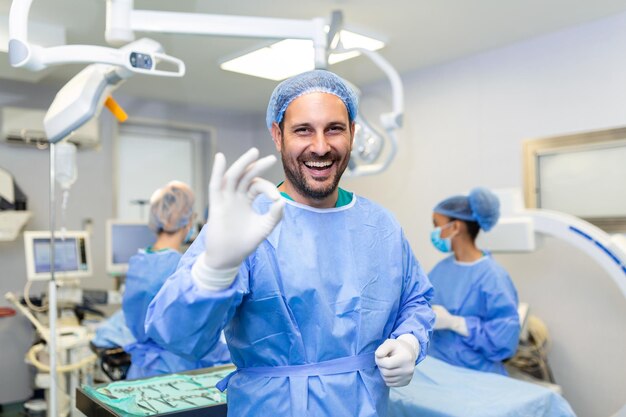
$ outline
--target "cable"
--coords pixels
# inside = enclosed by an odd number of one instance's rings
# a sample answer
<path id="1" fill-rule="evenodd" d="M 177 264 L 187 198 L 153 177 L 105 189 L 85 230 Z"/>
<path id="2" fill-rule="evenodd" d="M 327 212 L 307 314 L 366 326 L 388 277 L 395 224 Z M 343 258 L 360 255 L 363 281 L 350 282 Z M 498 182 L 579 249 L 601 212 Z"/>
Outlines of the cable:
<path id="1" fill-rule="evenodd" d="M 529 331 L 538 346 L 545 346 L 546 350 L 549 348 L 550 342 L 549 337 L 549 333 L 547 327 L 543 321 L 536 316 L 530 315 L 528 319 Z"/>
<path id="2" fill-rule="evenodd" d="M 517 351 L 514 357 L 513 356 L 507 363 L 523 372 L 541 380 L 555 383 L 553 375 L 548 364 L 547 355 L 550 343 L 548 330 L 543 321 L 537 317 L 531 315 L 528 319 L 528 325 L 529 337 L 527 342 L 520 343 Z"/>
<path id="3" fill-rule="evenodd" d="M 14 294 L 10 292 L 5 293 L 5 298 L 9 301 L 21 312 L 25 315 L 34 326 L 37 330 L 42 338 L 48 342 L 50 333 L 48 329 L 44 328 L 40 321 L 25 307 L 19 302 Z"/>
<path id="4" fill-rule="evenodd" d="M 32 284 L 32 280 L 27 280 L 24 289 L 24 293 L 23 297 L 26 304 L 30 309 L 36 312 L 46 312 L 48 309 L 48 304 L 44 305 L 40 307 L 36 306 L 31 302 L 30 297 L 29 295 Z"/>
<path id="5" fill-rule="evenodd" d="M 39 370 L 45 372 L 50 372 L 50 367 L 38 360 L 37 353 L 43 351 L 45 347 L 43 343 L 39 343 L 31 347 L 26 356 L 29 361 Z M 97 355 L 92 354 L 73 364 L 69 364 L 58 366 L 56 370 L 57 373 L 65 373 L 80 369 L 97 361 Z"/>

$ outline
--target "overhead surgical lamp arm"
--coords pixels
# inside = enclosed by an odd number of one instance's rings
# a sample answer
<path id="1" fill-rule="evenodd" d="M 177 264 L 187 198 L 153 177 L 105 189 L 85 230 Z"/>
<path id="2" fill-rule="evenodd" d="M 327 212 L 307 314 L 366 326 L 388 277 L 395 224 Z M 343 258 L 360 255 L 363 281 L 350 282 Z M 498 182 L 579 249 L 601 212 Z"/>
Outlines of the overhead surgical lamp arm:
<path id="1" fill-rule="evenodd" d="M 376 52 L 361 48 L 340 49 L 331 51 L 334 53 L 345 53 L 354 51 L 359 52 L 367 57 L 383 71 L 389 80 L 392 92 L 392 111 L 381 114 L 380 121 L 388 137 L 391 146 L 382 162 L 375 164 L 360 165 L 350 171 L 350 175 L 355 176 L 370 175 L 379 173 L 387 169 L 393 160 L 397 152 L 397 141 L 396 130 L 402 127 L 403 122 L 404 104 L 403 83 L 398 73 L 392 65 L 384 58 Z"/>
<path id="2" fill-rule="evenodd" d="M 127 79 L 135 74 L 124 67 L 101 64 L 91 64 L 77 74 L 61 88 L 48 110 L 44 119 L 44 126 L 47 138 L 51 143 L 55 143 L 63 139 L 100 113 L 102 106 L 106 105 L 118 118 L 120 111 L 109 107 L 118 107 L 109 95 Z M 121 50 L 138 48 L 155 53 L 161 51 L 161 45 L 155 41 L 147 38 L 142 38 L 121 48 Z"/>
<path id="3" fill-rule="evenodd" d="M 327 67 L 327 54 L 328 42 L 325 27 L 327 23 L 324 18 L 317 18 L 306 20 L 239 16 L 161 11 L 133 10 L 134 4 L 133 0 L 107 0 L 107 6 L 105 38 L 110 44 L 121 44 L 135 40 L 134 31 L 165 33 L 172 33 L 217 36 L 275 39 L 308 39 L 313 40 L 315 52 L 315 67 L 321 69 Z"/>
<path id="4" fill-rule="evenodd" d="M 13 0 L 10 11 L 9 22 L 9 61 L 13 67 L 23 67 L 32 71 L 39 71 L 51 66 L 73 63 L 100 63 L 119 66 L 133 72 L 153 75 L 181 77 L 185 72 L 184 63 L 180 60 L 162 53 L 153 53 L 141 49 L 131 50 L 89 45 L 67 45 L 51 47 L 44 47 L 28 44 L 28 17 L 32 0 Z M 156 69 L 157 62 L 167 62 L 173 65 L 177 70 L 160 70 Z"/>
<path id="5" fill-rule="evenodd" d="M 386 130 L 394 130 L 400 128 L 403 122 L 404 104 L 403 84 L 399 74 L 391 64 L 379 54 L 377 52 L 361 48 L 356 48 L 345 51 L 348 52 L 353 50 L 360 52 L 369 58 L 385 73 L 389 80 L 392 91 L 392 111 L 381 115 L 381 122 Z"/>

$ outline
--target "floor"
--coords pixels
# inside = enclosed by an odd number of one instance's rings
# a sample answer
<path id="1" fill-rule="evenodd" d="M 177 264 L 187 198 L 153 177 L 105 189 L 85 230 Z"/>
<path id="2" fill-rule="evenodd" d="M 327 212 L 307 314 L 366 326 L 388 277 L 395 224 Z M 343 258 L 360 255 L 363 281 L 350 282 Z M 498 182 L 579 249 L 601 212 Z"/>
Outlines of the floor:
<path id="1" fill-rule="evenodd" d="M 0 405 L 0 417 L 23 417 L 27 414 L 24 412 L 23 403 L 21 402 L 16 403 Z"/>
<path id="2" fill-rule="evenodd" d="M 0 405 L 0 417 L 27 417 L 29 416 L 26 412 L 23 406 L 26 401 L 18 401 L 20 402 L 9 403 Z M 43 390 L 38 389 L 33 392 L 32 400 L 42 400 L 44 395 Z"/>

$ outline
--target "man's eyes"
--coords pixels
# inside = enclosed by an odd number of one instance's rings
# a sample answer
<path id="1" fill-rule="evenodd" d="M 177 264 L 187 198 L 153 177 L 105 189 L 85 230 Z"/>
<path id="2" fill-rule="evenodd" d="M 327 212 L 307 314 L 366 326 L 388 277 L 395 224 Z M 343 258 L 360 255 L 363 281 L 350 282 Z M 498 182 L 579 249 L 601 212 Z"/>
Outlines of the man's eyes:
<path id="1" fill-rule="evenodd" d="M 329 133 L 330 132 L 341 132 L 345 131 L 345 127 L 343 126 L 332 126 L 328 128 Z"/>
<path id="2" fill-rule="evenodd" d="M 341 133 L 345 131 L 347 129 L 343 126 L 339 125 L 336 126 L 331 126 L 325 129 L 326 134 L 327 133 Z M 314 129 L 310 127 L 298 127 L 292 131 L 296 134 L 309 134 L 314 132 Z"/>

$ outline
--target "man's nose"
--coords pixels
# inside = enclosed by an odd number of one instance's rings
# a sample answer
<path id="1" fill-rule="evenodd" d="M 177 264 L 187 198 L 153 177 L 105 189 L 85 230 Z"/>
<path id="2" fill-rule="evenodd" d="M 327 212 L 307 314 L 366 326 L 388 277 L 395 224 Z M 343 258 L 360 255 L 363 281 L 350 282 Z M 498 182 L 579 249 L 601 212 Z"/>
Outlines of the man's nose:
<path id="1" fill-rule="evenodd" d="M 314 137 L 311 145 L 310 150 L 318 155 L 324 155 L 329 152 L 330 152 L 331 148 L 329 143 L 326 137 L 323 132 L 318 132 Z"/>

